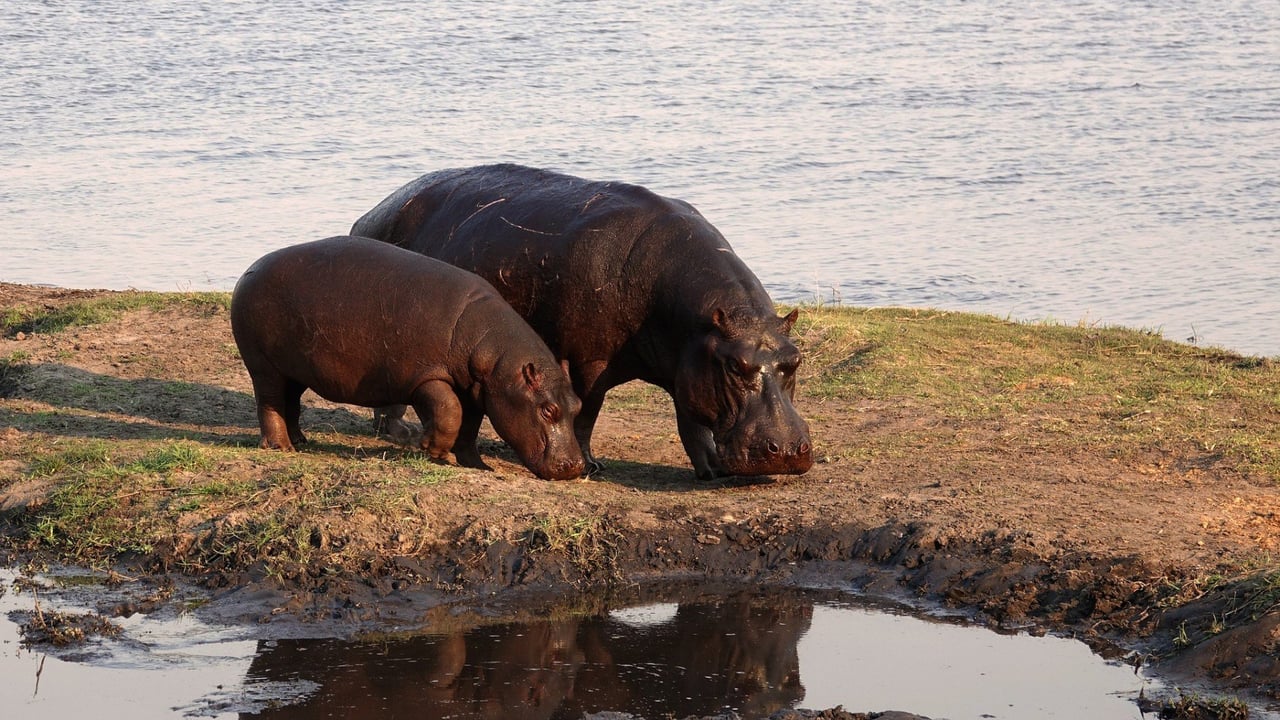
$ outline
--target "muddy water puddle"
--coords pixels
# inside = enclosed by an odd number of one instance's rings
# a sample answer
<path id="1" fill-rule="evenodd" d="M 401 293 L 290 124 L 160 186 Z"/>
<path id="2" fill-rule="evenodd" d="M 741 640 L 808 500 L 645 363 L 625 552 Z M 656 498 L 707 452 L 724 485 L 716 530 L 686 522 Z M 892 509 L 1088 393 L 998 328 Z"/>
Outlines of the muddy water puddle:
<path id="1" fill-rule="evenodd" d="M 382 634 L 353 639 L 261 638 L 262 628 L 223 628 L 209 625 L 182 611 L 180 598 L 154 614 L 112 619 L 124 629 L 120 638 L 98 639 L 71 650 L 24 648 L 16 625 L 34 605 L 30 590 L 13 586 L 11 574 L 0 576 L 8 592 L 0 601 L 0 717 L 37 718 L 81 717 L 90 707 L 96 718 L 246 717 L 280 719 L 338 717 L 509 718 L 581 718 L 584 714 L 612 710 L 656 718 L 710 715 L 731 709 L 745 718 L 760 718 L 785 707 L 826 708 L 841 705 L 852 712 L 899 710 L 937 718 L 1053 718 L 1138 719 L 1137 694 L 1160 691 L 1158 683 L 1120 662 L 1103 660 L 1079 640 L 1003 634 L 941 618 L 908 614 L 899 607 L 830 592 L 741 590 L 717 595 L 685 592 L 661 602 L 518 623 L 485 624 L 446 634 Z M 59 601 L 56 587 L 38 594 L 43 612 L 84 610 Z"/>

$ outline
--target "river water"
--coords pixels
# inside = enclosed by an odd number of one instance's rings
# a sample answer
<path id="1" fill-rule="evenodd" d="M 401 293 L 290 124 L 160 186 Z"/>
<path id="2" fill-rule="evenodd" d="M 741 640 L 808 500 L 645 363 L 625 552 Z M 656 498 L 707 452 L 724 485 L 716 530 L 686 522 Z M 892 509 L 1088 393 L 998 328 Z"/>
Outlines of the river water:
<path id="1" fill-rule="evenodd" d="M 405 181 L 440 168 L 507 160 L 598 178 L 626 180 L 690 201 L 718 226 L 778 300 L 975 310 L 1018 319 L 1130 325 L 1249 353 L 1280 355 L 1280 17 L 1271 3 L 1246 0 L 1077 0 L 1046 4 L 1006 0 L 698 1 L 488 3 L 373 0 L 352 7 L 317 0 L 201 2 L 99 0 L 17 1 L 0 6 L 0 280 L 70 286 L 174 290 L 229 289 L 247 264 L 274 247 L 346 232 L 353 220 Z"/>
<path id="2" fill-rule="evenodd" d="M 643 605 L 583 615 L 564 614 L 520 623 L 463 626 L 448 632 L 430 628 L 346 639 L 296 637 L 299 627 L 273 638 L 273 626 L 219 628 L 169 606 L 153 614 L 114 618 L 122 636 L 61 650 L 26 646 L 17 626 L 35 610 L 79 613 L 94 605 L 109 605 L 130 591 L 87 585 L 85 576 L 62 576 L 76 584 L 61 587 L 44 577 L 38 594 L 12 582 L 15 573 L 0 568 L 0 653 L 0 714 L 32 720 L 78 717 L 91 697 L 94 717 L 103 720 L 143 720 L 184 717 L 275 720 L 324 718 L 513 718 L 579 720 L 586 713 L 621 711 L 652 718 L 713 715 L 732 710 L 747 720 L 758 720 L 789 706 L 820 709 L 841 705 L 852 711 L 896 709 L 951 720 L 1143 719 L 1137 697 L 1177 695 L 1168 685 L 1117 660 L 1105 661 L 1076 639 L 1010 634 L 906 612 L 899 606 L 829 591 L 745 589 L 685 590 Z M 1276 717 L 1257 707 L 1258 717 Z"/>

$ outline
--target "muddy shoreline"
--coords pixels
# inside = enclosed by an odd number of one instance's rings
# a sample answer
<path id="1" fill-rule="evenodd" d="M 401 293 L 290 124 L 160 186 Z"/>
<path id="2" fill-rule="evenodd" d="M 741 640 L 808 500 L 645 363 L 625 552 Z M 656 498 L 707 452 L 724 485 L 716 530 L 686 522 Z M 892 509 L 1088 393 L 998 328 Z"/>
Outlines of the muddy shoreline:
<path id="1" fill-rule="evenodd" d="M 0 284 L 0 304 L 13 318 L 0 335 L 0 558 L 10 563 L 32 560 L 113 567 L 156 588 L 168 578 L 197 585 L 212 601 L 198 612 L 216 621 L 254 624 L 267 634 L 348 635 L 386 626 L 411 627 L 464 621 L 472 607 L 475 620 L 549 611 L 559 599 L 604 588 L 618 599 L 668 581 L 835 588 L 961 611 L 995 627 L 1057 633 L 1123 649 L 1180 686 L 1250 698 L 1259 708 L 1280 698 L 1280 580 L 1273 554 L 1280 545 L 1280 482 L 1272 468 L 1210 433 L 1257 429 L 1264 450 L 1280 407 L 1231 394 L 1232 382 L 1273 388 L 1274 363 L 1170 343 L 1129 331 L 1027 327 L 983 317 L 902 310 L 874 314 L 809 310 L 796 330 L 807 357 L 797 402 L 814 429 L 819 463 L 805 476 L 697 483 L 685 463 L 666 399 L 649 387 L 623 388 L 611 396 L 597 434 L 607 471 L 590 479 L 563 483 L 538 482 L 491 433 L 480 446 L 494 473 L 440 469 L 370 434 L 369 413 L 305 398 L 304 423 L 316 442 L 290 458 L 257 450 L 252 395 L 230 339 L 224 296 L 117 293 Z M 23 318 L 105 305 L 110 313 L 56 327 Z M 951 386 L 899 387 L 916 363 L 922 379 L 957 375 Z M 1190 398 L 1178 394 L 1188 374 L 1212 379 L 1214 388 Z M 1139 406 L 1118 381 L 1144 374 Z M 116 611 L 146 611 L 144 586 L 135 605 Z M 919 360 L 906 349 L 913 343 L 927 346 Z"/>
<path id="2" fill-rule="evenodd" d="M 547 553 L 535 543 L 484 542 L 466 525 L 455 528 L 456 541 L 424 555 L 369 558 L 358 578 L 319 570 L 300 573 L 281 582 L 253 572 L 213 573 L 199 582 L 215 598 L 207 613 L 218 621 L 276 625 L 272 632 L 345 635 L 386 627 L 440 627 L 447 609 L 449 623 L 472 623 L 528 619 L 548 615 L 557 604 L 589 592 L 608 597 L 613 605 L 639 604 L 655 589 L 675 584 L 819 588 L 891 599 L 921 609 L 946 608 L 1003 631 L 1045 632 L 1078 638 L 1109 656 L 1144 665 L 1176 686 L 1206 693 L 1243 693 L 1257 701 L 1279 699 L 1276 614 L 1242 624 L 1191 648 L 1179 642 L 1188 627 L 1203 629 L 1223 616 L 1241 595 L 1251 592 L 1247 581 L 1225 584 L 1188 602 L 1181 596 L 1187 571 L 1137 558 L 1065 550 L 1036 540 L 1030 532 L 992 531 L 977 541 L 954 541 L 940 528 L 924 523 L 869 526 L 859 523 L 797 526 L 776 514 L 744 523 L 694 516 L 657 528 L 611 527 L 615 541 L 604 564 L 584 571 L 572 553 Z"/>
<path id="3" fill-rule="evenodd" d="M 321 572 L 318 577 L 268 578 L 250 568 L 233 577 L 219 574 L 198 578 L 165 573 L 153 565 L 128 565 L 110 589 L 84 584 L 61 592 L 56 585 L 43 592 L 46 598 L 69 597 L 108 618 L 157 613 L 171 616 L 182 603 L 208 624 L 251 629 L 248 637 L 264 640 L 332 638 L 347 639 L 459 633 L 486 626 L 607 613 L 610 609 L 699 597 L 718 597 L 790 588 L 813 600 L 856 596 L 925 614 L 945 609 L 949 616 L 986 624 L 1002 632 L 1052 633 L 1080 638 L 1106 659 L 1140 666 L 1167 684 L 1144 699 L 1143 708 L 1158 717 L 1219 717 L 1215 714 L 1160 714 L 1185 692 L 1211 699 L 1245 689 L 1174 667 L 1158 666 L 1162 630 L 1134 632 L 1133 608 L 1108 616 L 1080 608 L 1088 594 L 1065 592 L 1060 584 L 1045 589 L 1065 603 L 1010 612 L 1009 598 L 1023 582 L 1040 583 L 1058 573 L 1043 565 L 1032 568 L 1013 560 L 1004 569 L 978 559 L 998 546 L 960 548 L 940 555 L 920 548 L 925 536 L 918 529 L 845 527 L 838 533 L 786 533 L 759 544 L 737 542 L 720 550 L 702 554 L 696 567 L 654 567 L 628 572 L 620 564 L 617 575 L 604 581 L 582 577 L 565 558 L 530 555 L 505 547 L 478 560 L 474 547 L 460 546 L 440 559 L 433 572 L 423 561 L 398 556 L 356 578 Z M 925 717 L 893 709 L 837 708 L 778 711 L 769 720 L 861 720 L 866 719 L 929 720 Z M 603 712 L 586 715 L 593 720 L 646 720 L 637 714 Z M 727 713 L 695 720 L 738 720 L 738 714 Z M 524 566 L 528 573 L 518 578 L 511 574 L 512 565 Z M 224 710 L 252 710 L 232 702 Z M 707 544 L 705 531 L 691 542 Z M 1266 698 L 1254 693 L 1252 703 Z"/>

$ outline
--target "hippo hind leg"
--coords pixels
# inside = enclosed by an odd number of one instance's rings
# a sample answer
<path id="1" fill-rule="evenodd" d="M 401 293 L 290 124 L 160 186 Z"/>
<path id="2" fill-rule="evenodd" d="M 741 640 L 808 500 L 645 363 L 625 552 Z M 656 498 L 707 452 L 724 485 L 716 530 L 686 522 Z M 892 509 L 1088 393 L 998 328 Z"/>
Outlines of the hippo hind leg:
<path id="1" fill-rule="evenodd" d="M 414 392 L 411 398 L 411 403 L 423 424 L 423 433 L 419 447 L 433 459 L 444 461 L 455 444 L 463 421 L 463 412 L 461 403 L 450 385 L 442 381 L 428 381 L 419 386 Z"/>
<path id="2" fill-rule="evenodd" d="M 459 465 L 466 467 L 488 470 L 493 469 L 482 460 L 477 445 L 477 441 L 480 427 L 484 417 L 484 411 L 470 402 L 462 402 L 462 419 L 457 438 L 453 445 L 452 450 Z"/>
<path id="3" fill-rule="evenodd" d="M 415 428 L 409 423 L 403 419 L 407 409 L 407 405 L 394 405 L 375 408 L 373 422 L 376 436 L 386 437 L 398 444 L 405 445 L 410 445 L 417 433 Z"/>
<path id="4" fill-rule="evenodd" d="M 302 384 L 291 380 L 286 383 L 285 394 L 284 420 L 290 442 L 294 445 L 306 444 L 308 440 L 300 428 L 300 421 L 301 407 L 300 398 L 307 388 Z"/>
<path id="5" fill-rule="evenodd" d="M 300 386 L 274 370 L 274 369 L 251 372 L 251 376 L 257 408 L 257 413 L 261 434 L 260 447 L 268 449 L 294 451 L 295 436 L 301 442 L 306 441 L 298 427 L 300 412 L 300 396 L 305 387 Z"/>

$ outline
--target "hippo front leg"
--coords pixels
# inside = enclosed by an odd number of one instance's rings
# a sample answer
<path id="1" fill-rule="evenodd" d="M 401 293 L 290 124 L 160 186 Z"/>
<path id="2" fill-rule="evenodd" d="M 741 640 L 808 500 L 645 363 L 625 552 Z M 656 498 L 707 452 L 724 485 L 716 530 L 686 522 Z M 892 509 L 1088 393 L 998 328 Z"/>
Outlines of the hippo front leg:
<path id="1" fill-rule="evenodd" d="M 614 385 L 606 375 L 607 364 L 599 362 L 575 366 L 571 365 L 567 368 L 575 392 L 581 400 L 580 412 L 574 419 L 574 433 L 585 461 L 583 476 L 587 477 L 604 469 L 604 464 L 594 456 L 591 450 L 591 438 L 608 390 Z"/>
<path id="2" fill-rule="evenodd" d="M 417 388 L 411 397 L 411 403 L 423 424 L 423 435 L 419 445 L 433 459 L 444 461 L 456 442 L 463 419 L 463 410 L 458 398 L 451 386 L 447 382 L 433 380 L 424 383 Z"/>
<path id="3" fill-rule="evenodd" d="M 596 399 L 589 397 L 582 400 L 581 410 L 574 420 L 574 433 L 585 461 L 583 476 L 589 476 L 604 469 L 604 464 L 591 453 L 591 439 L 595 423 L 602 407 L 602 399 Z"/>
<path id="4" fill-rule="evenodd" d="M 720 463 L 713 435 L 709 428 L 694 421 L 676 407 L 677 427 L 682 443 L 693 465 L 696 477 L 701 480 L 709 480 L 726 474 Z"/>

